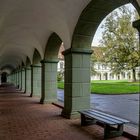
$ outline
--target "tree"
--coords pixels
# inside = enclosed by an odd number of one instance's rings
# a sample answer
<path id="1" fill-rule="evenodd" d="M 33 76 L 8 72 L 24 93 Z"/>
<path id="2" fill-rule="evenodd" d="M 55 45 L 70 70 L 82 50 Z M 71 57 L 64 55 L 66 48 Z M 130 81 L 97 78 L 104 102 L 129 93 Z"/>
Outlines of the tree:
<path id="1" fill-rule="evenodd" d="M 114 72 L 120 72 L 123 70 L 132 70 L 133 76 L 133 81 L 136 81 L 135 68 L 139 66 L 140 66 L 140 62 L 139 53 L 140 55 L 139 48 L 138 34 L 137 31 L 132 26 L 132 21 L 136 20 L 137 17 L 138 19 L 138 15 L 135 9 L 134 12 L 125 6 L 121 6 L 118 10 L 113 11 L 106 19 L 104 24 L 103 24 L 102 28 L 104 28 L 102 39 L 100 42 L 101 43 L 100 45 L 104 47 L 105 47 L 105 53 L 104 57 L 105 62 L 110 64 L 110 66 Z"/>
<path id="2" fill-rule="evenodd" d="M 104 48 L 102 47 L 93 47 L 92 50 L 93 48 L 93 52 L 91 56 L 90 62 L 91 66 L 90 65 L 91 71 L 91 75 L 98 74 L 98 73 L 95 68 L 95 63 L 100 62 L 100 63 L 104 63 L 104 59 L 103 61 L 104 57 L 103 59 Z"/>

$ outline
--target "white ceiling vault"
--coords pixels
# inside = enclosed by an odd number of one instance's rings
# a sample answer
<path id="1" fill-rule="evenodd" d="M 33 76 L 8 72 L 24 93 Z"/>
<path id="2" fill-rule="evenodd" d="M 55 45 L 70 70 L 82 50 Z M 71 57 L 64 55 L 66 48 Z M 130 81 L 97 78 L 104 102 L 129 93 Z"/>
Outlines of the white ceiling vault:
<path id="1" fill-rule="evenodd" d="M 66 49 L 70 47 L 73 33 L 79 17 L 81 13 L 91 0 L 0 0 L 0 69 L 6 68 L 10 69 L 15 68 L 21 64 L 21 63 L 26 61 L 27 55 L 32 62 L 33 55 L 35 47 L 39 52 L 43 60 L 46 44 L 48 39 L 53 32 L 57 33 L 61 39 L 64 43 Z M 140 3 L 140 0 L 137 1 Z"/>

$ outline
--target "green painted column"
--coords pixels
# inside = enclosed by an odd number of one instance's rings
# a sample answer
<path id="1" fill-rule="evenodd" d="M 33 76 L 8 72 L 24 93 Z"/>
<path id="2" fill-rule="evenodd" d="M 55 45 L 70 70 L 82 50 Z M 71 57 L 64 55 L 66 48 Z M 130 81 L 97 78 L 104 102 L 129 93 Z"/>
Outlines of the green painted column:
<path id="1" fill-rule="evenodd" d="M 31 93 L 31 67 L 26 67 L 26 91 L 27 93 Z"/>
<path id="2" fill-rule="evenodd" d="M 16 72 L 14 72 L 14 84 L 16 87 Z"/>
<path id="3" fill-rule="evenodd" d="M 13 83 L 13 72 L 10 77 L 10 82 Z"/>
<path id="4" fill-rule="evenodd" d="M 33 97 L 31 96 L 36 96 L 41 97 L 41 64 L 35 64 L 37 65 L 32 65 L 31 68 L 31 95 L 29 96 Z"/>
<path id="5" fill-rule="evenodd" d="M 12 73 L 12 82 L 14 85 L 14 73 Z"/>
<path id="6" fill-rule="evenodd" d="M 10 74 L 9 77 L 9 82 L 12 83 L 12 74 Z"/>
<path id="7" fill-rule="evenodd" d="M 12 72 L 9 76 L 9 82 L 12 83 Z"/>
<path id="8" fill-rule="evenodd" d="M 17 70 L 17 88 L 19 88 L 19 70 Z"/>
<path id="9" fill-rule="evenodd" d="M 9 77 L 10 77 L 8 74 L 7 78 L 7 82 L 10 83 L 9 81 Z M 0 79 L 0 83 L 1 85 L 1 81 Z M 0 77 L 1 79 L 1 74 Z"/>
<path id="10" fill-rule="evenodd" d="M 64 100 L 64 108 L 61 115 L 67 118 L 74 118 L 79 117 L 79 113 L 76 111 L 87 109 L 91 108 L 90 107 L 90 56 L 92 52 L 91 50 L 78 49 L 74 49 L 70 48 L 72 49 L 67 50 L 64 52 L 65 60 L 65 75 Z"/>
<path id="11" fill-rule="evenodd" d="M 21 73 L 22 71 L 21 77 L 22 75 L 22 80 L 21 78 L 22 82 L 22 91 L 25 92 L 25 68 L 22 68 L 22 69 Z"/>
<path id="12" fill-rule="evenodd" d="M 17 86 L 17 72 L 15 70 L 15 86 Z"/>
<path id="13" fill-rule="evenodd" d="M 15 84 L 15 73 L 12 73 L 12 84 L 16 85 Z"/>
<path id="14" fill-rule="evenodd" d="M 41 98 L 40 103 L 49 103 L 56 102 L 57 100 L 57 66 L 58 60 L 43 60 L 41 61 L 42 67 L 42 82 L 41 86 L 42 86 L 41 92 L 42 90 L 41 94 Z"/>
<path id="15" fill-rule="evenodd" d="M 20 69 L 19 72 L 19 89 L 22 90 L 22 69 Z"/>
<path id="16" fill-rule="evenodd" d="M 16 71 L 16 86 L 17 88 L 19 83 L 18 82 L 18 71 Z"/>
<path id="17" fill-rule="evenodd" d="M 33 65 L 31 65 L 31 92 L 30 97 L 34 96 L 33 95 Z"/>

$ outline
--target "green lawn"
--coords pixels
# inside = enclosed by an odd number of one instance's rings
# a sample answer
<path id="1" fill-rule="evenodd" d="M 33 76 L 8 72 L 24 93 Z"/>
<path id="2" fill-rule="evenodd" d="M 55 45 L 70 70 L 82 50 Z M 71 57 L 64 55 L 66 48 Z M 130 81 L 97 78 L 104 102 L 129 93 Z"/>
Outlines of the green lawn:
<path id="1" fill-rule="evenodd" d="M 107 80 L 103 80 L 101 81 L 92 81 L 91 84 L 91 91 L 92 93 L 101 94 L 127 94 L 136 93 L 140 92 L 140 87 L 138 86 L 140 86 L 139 82 L 130 82 L 118 80 L 117 81 L 113 80 L 114 81 L 109 80 L 105 81 Z M 64 88 L 64 84 L 63 82 L 59 82 L 58 84 L 58 88 L 62 89 Z"/>
<path id="2" fill-rule="evenodd" d="M 58 82 L 57 85 L 58 88 L 60 89 L 64 89 L 64 82 Z"/>

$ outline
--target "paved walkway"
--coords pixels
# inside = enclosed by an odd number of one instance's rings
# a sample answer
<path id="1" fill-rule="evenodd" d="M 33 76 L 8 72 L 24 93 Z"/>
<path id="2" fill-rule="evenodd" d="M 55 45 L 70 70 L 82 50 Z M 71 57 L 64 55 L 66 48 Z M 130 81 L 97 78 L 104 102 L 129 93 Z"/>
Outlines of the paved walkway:
<path id="1" fill-rule="evenodd" d="M 0 140 L 102 140 L 103 138 L 103 128 L 99 126 L 95 125 L 83 127 L 80 126 L 80 120 L 78 119 L 72 120 L 66 119 L 60 116 L 62 110 L 59 108 L 51 104 L 41 105 L 38 98 L 32 98 L 27 95 L 15 90 L 14 86 L 4 87 L 0 86 Z M 130 140 L 127 138 L 123 137 L 120 137 L 111 139 L 112 140 Z"/>
<path id="2" fill-rule="evenodd" d="M 107 95 L 91 94 L 90 96 L 91 108 L 95 108 L 103 111 L 126 119 L 130 121 L 132 123 L 128 124 L 132 126 L 136 129 L 136 134 L 137 136 L 138 127 L 139 105 L 139 94 L 135 94 L 119 95 Z M 64 102 L 64 90 L 58 89 L 58 93 L 57 94 L 60 101 Z"/>

